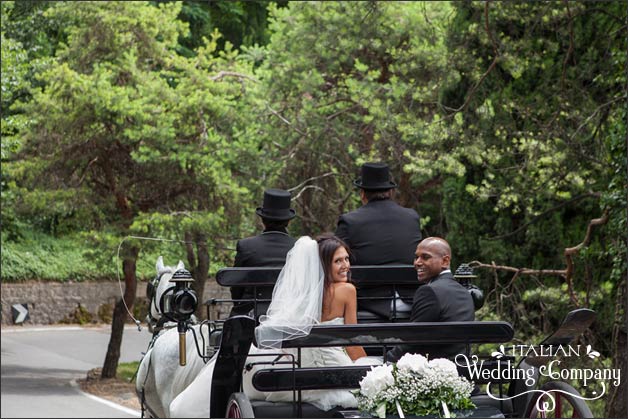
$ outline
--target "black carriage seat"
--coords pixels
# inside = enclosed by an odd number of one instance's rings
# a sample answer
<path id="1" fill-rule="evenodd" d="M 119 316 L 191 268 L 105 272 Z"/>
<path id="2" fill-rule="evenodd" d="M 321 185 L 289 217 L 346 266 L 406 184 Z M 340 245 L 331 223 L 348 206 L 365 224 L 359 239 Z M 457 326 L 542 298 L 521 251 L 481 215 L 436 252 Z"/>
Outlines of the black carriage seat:
<path id="1" fill-rule="evenodd" d="M 365 265 L 353 266 L 351 270 L 352 280 L 356 286 L 358 293 L 358 323 L 376 323 L 405 322 L 409 321 L 411 313 L 411 301 L 414 294 L 419 285 L 416 271 L 413 265 L 393 264 L 395 265 Z M 369 303 L 375 300 L 383 300 L 390 304 L 390 314 L 387 318 L 372 310 Z M 402 301 L 400 297 L 405 297 L 407 302 Z"/>
<path id="2" fill-rule="evenodd" d="M 500 321 L 470 321 L 468 322 L 419 322 L 405 323 L 341 325 L 318 325 L 313 327 L 311 332 L 307 336 L 283 342 L 284 348 L 322 347 L 359 345 L 365 347 L 380 347 L 383 354 L 396 345 L 409 344 L 423 345 L 436 344 L 465 344 L 469 348 L 471 344 L 484 343 L 503 343 L 511 340 L 515 332 L 509 323 Z"/>
<path id="3" fill-rule="evenodd" d="M 297 348 L 299 354 L 301 348 L 330 346 L 377 345 L 388 347 L 399 344 L 460 343 L 503 343 L 511 340 L 514 334 L 512 326 L 505 322 L 435 322 L 429 323 L 362 324 L 354 325 L 315 325 L 308 336 L 284 342 L 285 348 Z M 348 366 L 342 367 L 308 368 L 268 368 L 257 371 L 253 377 L 253 387 L 262 392 L 302 390 L 349 389 L 359 388 L 359 382 L 370 369 L 370 366 Z M 294 403 L 251 400 L 251 407 L 256 417 L 294 417 Z M 336 408 L 326 412 L 306 403 L 301 403 L 301 417 L 351 417 L 351 411 Z M 492 406 L 483 406 L 472 415 L 476 417 L 503 417 L 500 410 Z M 458 368 L 461 374 L 468 377 L 468 369 Z M 495 364 L 486 363 L 484 368 L 495 368 Z"/>
<path id="4" fill-rule="evenodd" d="M 410 310 L 397 309 L 397 304 L 403 304 L 393 296 L 401 290 L 403 295 L 411 295 L 418 286 L 415 269 L 412 265 L 393 265 L 371 266 L 364 265 L 351 267 L 353 281 L 358 289 L 358 323 L 377 323 L 402 322 L 410 319 Z M 265 314 L 271 299 L 274 285 L 282 267 L 230 267 L 219 270 L 216 275 L 216 282 L 223 287 L 242 287 L 253 288 L 255 299 L 244 299 L 239 301 L 253 303 L 253 315 L 256 320 L 260 315 Z M 383 317 L 369 310 L 366 302 L 374 299 L 381 299 L 392 302 L 393 308 L 391 317 Z M 377 297 L 360 297 L 360 290 L 374 287 L 377 291 Z M 232 299 L 211 299 L 206 302 L 209 319 L 209 306 L 214 304 L 233 303 Z"/>
<path id="5" fill-rule="evenodd" d="M 242 373 L 253 339 L 255 325 L 255 321 L 251 318 L 247 316 L 235 316 L 226 320 L 223 326 L 220 344 L 217 354 L 213 373 L 210 392 L 211 396 L 210 417 L 223 417 L 227 406 L 228 399 L 232 393 L 239 391 L 242 378 Z"/>
<path id="6" fill-rule="evenodd" d="M 216 280 L 218 284 L 224 287 L 232 287 L 253 288 L 255 298 L 238 300 L 241 302 L 248 302 L 253 303 L 253 316 L 256 320 L 261 315 L 265 314 L 270 302 L 274 285 L 282 268 L 280 267 L 231 267 L 220 269 L 216 275 Z M 233 299 L 212 299 L 205 304 L 234 303 Z"/>

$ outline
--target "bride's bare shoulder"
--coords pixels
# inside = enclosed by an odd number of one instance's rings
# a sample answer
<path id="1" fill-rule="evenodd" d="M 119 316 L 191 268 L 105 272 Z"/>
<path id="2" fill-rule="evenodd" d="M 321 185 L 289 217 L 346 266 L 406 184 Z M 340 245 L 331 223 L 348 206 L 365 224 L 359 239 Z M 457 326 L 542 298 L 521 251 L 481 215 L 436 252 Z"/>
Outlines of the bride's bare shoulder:
<path id="1" fill-rule="evenodd" d="M 335 292 L 341 294 L 339 295 L 355 296 L 356 294 L 356 289 L 354 285 L 350 283 L 344 282 L 340 282 L 342 283 L 336 283 L 334 284 L 334 288 Z"/>

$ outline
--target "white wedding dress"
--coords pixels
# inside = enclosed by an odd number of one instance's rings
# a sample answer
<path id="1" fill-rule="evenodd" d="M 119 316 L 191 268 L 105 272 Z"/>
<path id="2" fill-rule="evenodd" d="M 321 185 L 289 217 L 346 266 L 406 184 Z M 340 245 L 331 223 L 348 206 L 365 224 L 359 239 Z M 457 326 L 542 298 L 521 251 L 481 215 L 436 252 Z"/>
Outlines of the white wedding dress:
<path id="1" fill-rule="evenodd" d="M 382 361 L 380 357 L 368 357 L 360 358 L 354 362 L 347 354 L 343 347 L 318 347 L 314 348 L 302 348 L 301 353 L 301 367 L 324 367 L 366 365 L 381 365 Z M 350 390 L 336 389 L 338 390 L 302 390 L 302 401 L 313 405 L 319 409 L 326 411 L 338 406 L 345 408 L 357 408 L 357 401 Z M 243 389 L 246 395 L 252 400 L 264 400 L 274 402 L 293 402 L 293 391 L 261 392 L 253 388 L 251 381 L 252 377 L 258 370 L 272 368 L 270 365 L 257 365 L 252 369 L 243 373 Z M 250 353 L 262 354 L 267 353 L 276 355 L 280 351 L 296 355 L 296 350 L 252 349 Z M 339 317 L 319 324 L 323 325 L 339 325 L 344 324 L 344 318 Z M 267 361 L 273 361 L 277 355 L 267 357 L 251 357 L 246 361 L 261 362 L 261 358 Z M 274 368 L 289 368 L 289 365 L 283 364 Z"/>

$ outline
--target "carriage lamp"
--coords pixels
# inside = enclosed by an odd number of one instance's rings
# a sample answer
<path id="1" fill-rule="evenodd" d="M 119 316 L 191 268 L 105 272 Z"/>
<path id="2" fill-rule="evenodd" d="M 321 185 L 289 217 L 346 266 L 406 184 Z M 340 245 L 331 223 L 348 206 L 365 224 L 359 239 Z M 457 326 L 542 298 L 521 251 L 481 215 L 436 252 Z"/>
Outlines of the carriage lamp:
<path id="1" fill-rule="evenodd" d="M 169 282 L 175 285 L 164 292 L 162 304 L 162 313 L 170 320 L 176 322 L 188 321 L 197 308 L 198 300 L 196 293 L 190 286 L 194 280 L 190 272 L 185 269 L 180 269 L 173 274 Z"/>
<path id="2" fill-rule="evenodd" d="M 472 298 L 474 305 L 476 311 L 480 309 L 484 304 L 484 300 L 485 300 L 483 291 L 478 287 L 469 281 L 478 277 L 474 275 L 473 268 L 469 264 L 463 263 L 456 270 L 454 274 L 454 278 L 459 281 L 460 284 L 467 288 Z"/>
<path id="3" fill-rule="evenodd" d="M 177 322 L 177 327 L 179 335 L 179 366 L 186 366 L 186 334 L 188 326 L 188 321 L 196 309 L 198 301 L 195 291 L 189 287 L 194 280 L 190 272 L 184 269 L 180 269 L 175 272 L 169 282 L 175 283 L 172 293 L 165 296 L 164 303 L 164 314 L 172 320 Z"/>

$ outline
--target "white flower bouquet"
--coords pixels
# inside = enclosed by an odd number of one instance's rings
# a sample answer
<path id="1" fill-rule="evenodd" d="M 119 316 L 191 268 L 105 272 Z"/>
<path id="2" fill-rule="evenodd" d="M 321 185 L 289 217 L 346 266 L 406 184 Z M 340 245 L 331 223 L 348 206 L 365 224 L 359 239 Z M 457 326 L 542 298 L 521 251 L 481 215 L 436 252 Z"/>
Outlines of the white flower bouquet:
<path id="1" fill-rule="evenodd" d="M 414 415 L 418 416 L 435 415 L 442 417 L 450 417 L 450 409 L 461 411 L 475 407 L 470 398 L 473 388 L 473 384 L 463 377 L 459 376 L 455 364 L 447 359 L 439 358 L 428 361 L 425 356 L 414 354 L 406 354 L 394 365 L 385 365 L 373 367 L 360 382 L 360 390 L 355 393 L 358 401 L 358 408 L 376 415 L 381 418 L 385 417 L 387 413 L 392 414 L 397 413 L 402 419 L 406 415 Z"/>

